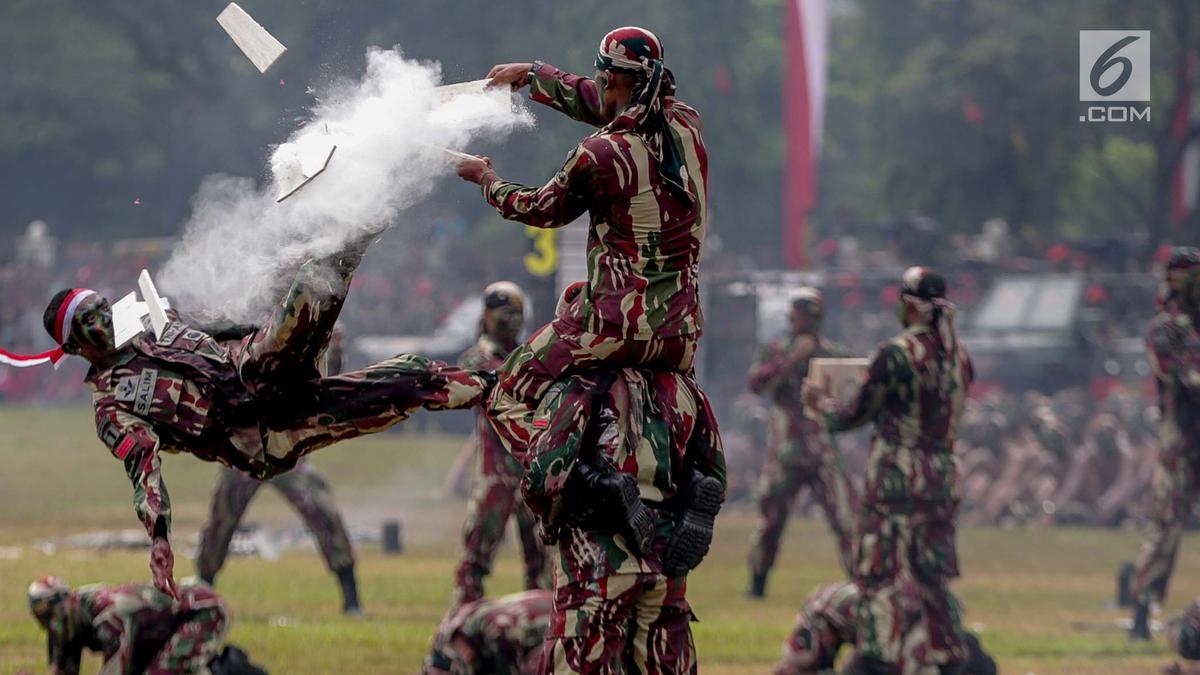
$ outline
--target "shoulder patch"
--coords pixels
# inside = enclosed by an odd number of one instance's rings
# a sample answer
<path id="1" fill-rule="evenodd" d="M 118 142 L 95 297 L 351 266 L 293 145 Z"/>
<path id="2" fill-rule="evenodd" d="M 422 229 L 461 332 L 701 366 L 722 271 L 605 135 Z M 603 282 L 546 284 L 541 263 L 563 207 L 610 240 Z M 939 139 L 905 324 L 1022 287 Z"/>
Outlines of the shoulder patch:
<path id="1" fill-rule="evenodd" d="M 171 321 L 164 330 L 162 336 L 158 338 L 157 343 L 161 346 L 166 346 L 170 345 L 182 334 L 187 330 L 186 325 L 181 322 L 175 321 Z"/>
<path id="2" fill-rule="evenodd" d="M 114 391 L 116 400 L 120 402 L 129 402 L 134 401 L 138 377 L 134 375 L 121 377 Z"/>
<path id="3" fill-rule="evenodd" d="M 148 369 L 142 371 L 138 381 L 134 402 L 134 408 L 136 413 L 143 416 L 149 413 L 153 399 L 154 391 L 158 373 L 158 369 Z"/>

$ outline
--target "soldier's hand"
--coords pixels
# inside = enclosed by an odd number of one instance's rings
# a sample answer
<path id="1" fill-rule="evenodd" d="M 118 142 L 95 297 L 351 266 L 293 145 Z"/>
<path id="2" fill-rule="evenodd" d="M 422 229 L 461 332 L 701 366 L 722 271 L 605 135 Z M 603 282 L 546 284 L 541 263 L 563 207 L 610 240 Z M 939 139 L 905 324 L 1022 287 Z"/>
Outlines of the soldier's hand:
<path id="1" fill-rule="evenodd" d="M 464 159 L 459 162 L 456 169 L 459 176 L 465 180 L 472 183 L 478 184 L 482 183 L 484 174 L 492 170 L 492 163 L 489 157 L 473 157 L 469 159 Z"/>
<path id="2" fill-rule="evenodd" d="M 173 553 L 168 539 L 164 537 L 156 537 L 152 539 L 150 565 L 153 576 L 155 588 L 174 599 L 178 600 L 178 594 L 173 574 Z"/>
<path id="3" fill-rule="evenodd" d="M 519 90 L 529 84 L 529 74 L 532 69 L 532 63 L 510 63 L 506 64 L 498 64 L 492 67 L 486 77 L 491 80 L 490 85 L 494 87 L 508 86 L 513 90 Z"/>

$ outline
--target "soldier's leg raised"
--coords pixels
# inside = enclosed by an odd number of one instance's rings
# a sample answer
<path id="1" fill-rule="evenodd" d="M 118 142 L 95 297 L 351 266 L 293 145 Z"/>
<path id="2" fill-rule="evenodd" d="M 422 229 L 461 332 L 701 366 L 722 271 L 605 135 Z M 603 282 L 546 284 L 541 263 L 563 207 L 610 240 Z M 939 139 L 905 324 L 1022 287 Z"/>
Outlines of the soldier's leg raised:
<path id="1" fill-rule="evenodd" d="M 790 439 L 784 443 L 767 464 L 761 476 L 757 490 L 760 517 L 753 538 L 748 561 L 751 577 L 747 595 L 751 597 L 764 597 L 767 577 L 775 562 L 790 510 L 798 492 L 804 483 L 803 467 L 796 466 L 794 460 L 798 451 L 796 443 Z"/>
<path id="2" fill-rule="evenodd" d="M 353 550 L 343 519 L 334 502 L 331 488 L 322 476 L 307 463 L 302 463 L 294 470 L 283 474 L 272 480 L 271 485 L 279 490 L 300 516 L 315 539 L 327 567 L 338 579 L 343 601 L 343 612 L 355 613 L 361 610 L 355 574 Z"/>
<path id="3" fill-rule="evenodd" d="M 353 273 L 362 259 L 368 245 L 378 235 L 372 234 L 350 244 L 345 251 L 325 259 L 308 261 L 301 265 L 290 288 L 265 325 L 243 340 L 233 355 L 239 374 L 251 393 L 262 396 L 286 395 L 289 383 L 318 378 L 320 359 L 328 344 L 345 299 Z"/>
<path id="4" fill-rule="evenodd" d="M 617 367 L 645 365 L 652 368 L 686 371 L 692 369 L 697 341 L 690 337 L 634 341 L 599 336 L 572 329 L 559 320 L 543 327 L 510 354 L 498 374 L 499 380 L 488 402 L 488 418 L 508 451 L 519 458 L 526 452 L 532 433 L 532 412 L 551 383 L 573 366 L 602 362 Z"/>
<path id="5" fill-rule="evenodd" d="M 221 466 L 210 507 L 210 515 L 201 532 L 196 558 L 197 575 L 207 583 L 212 584 L 216 575 L 223 566 L 231 540 L 250 502 L 261 485 L 259 481 L 227 467 Z"/>
<path id="6" fill-rule="evenodd" d="M 268 427 L 266 460 L 274 472 L 289 470 L 303 455 L 342 440 L 383 431 L 404 420 L 417 409 L 438 410 L 469 408 L 479 403 L 491 386 L 490 375 L 454 367 L 416 355 L 401 355 L 369 367 L 336 376 L 300 383 L 291 388 L 286 399 L 265 415 Z"/>
<path id="7" fill-rule="evenodd" d="M 1168 585 L 1179 549 L 1183 525 L 1196 498 L 1196 467 L 1180 453 L 1169 449 L 1163 452 L 1153 479 L 1155 510 L 1150 538 L 1144 544 L 1131 587 L 1134 607 L 1134 620 L 1130 635 L 1131 639 L 1149 639 L 1149 609 L 1151 603 L 1164 601 Z"/>
<path id="8" fill-rule="evenodd" d="M 216 606 L 192 611 L 159 652 L 152 663 L 145 671 L 146 675 L 177 675 L 183 673 L 208 673 L 207 665 L 217 654 L 224 640 L 228 625 L 225 612 L 222 607 Z"/>

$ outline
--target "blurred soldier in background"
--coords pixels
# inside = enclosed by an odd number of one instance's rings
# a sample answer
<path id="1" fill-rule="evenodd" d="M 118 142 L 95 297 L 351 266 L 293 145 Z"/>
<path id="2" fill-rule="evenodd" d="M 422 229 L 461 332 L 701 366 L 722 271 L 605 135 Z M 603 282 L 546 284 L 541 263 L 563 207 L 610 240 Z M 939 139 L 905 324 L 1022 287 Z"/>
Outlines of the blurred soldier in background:
<path id="1" fill-rule="evenodd" d="M 859 524 L 855 580 L 863 595 L 859 606 L 858 667 L 861 673 L 897 673 L 904 645 L 895 627 L 902 625 L 904 611 L 899 600 L 905 579 L 914 582 L 921 605 L 920 616 L 928 636 L 927 660 L 950 673 L 968 658 L 959 608 L 949 589 L 949 581 L 959 575 L 955 537 L 959 496 L 954 445 L 973 372 L 968 354 L 955 335 L 954 306 L 946 298 L 946 279 L 925 267 L 912 267 L 902 276 L 899 313 L 905 331 L 880 346 L 870 361 L 867 379 L 850 405 L 842 405 L 813 383 L 806 385 L 805 400 L 823 412 L 827 430 L 838 433 L 873 422 L 875 427 Z"/>
<path id="2" fill-rule="evenodd" d="M 812 357 L 843 355 L 820 334 L 825 301 L 818 289 L 805 287 L 798 290 L 793 298 L 789 316 L 790 334 L 788 340 L 772 342 L 765 347 L 750 370 L 748 385 L 754 393 L 769 397 L 772 401 L 771 456 L 761 474 L 757 496 L 761 515 L 749 558 L 751 578 L 747 594 L 751 597 L 763 597 L 768 575 L 774 564 L 789 513 L 801 488 L 808 486 L 822 509 L 839 548 L 839 555 L 848 574 L 853 570 L 853 518 L 858 509 L 858 494 L 845 469 L 844 462 L 817 420 L 808 413 L 801 398 L 801 391 Z"/>
<path id="3" fill-rule="evenodd" d="M 266 481 L 293 507 L 315 539 L 327 567 L 337 578 L 343 601 L 343 612 L 350 615 L 361 614 L 361 609 L 356 580 L 352 545 L 342 517 L 333 500 L 332 490 L 325 479 L 308 462 L 300 461 L 294 470 Z M 223 466 L 220 470 L 211 503 L 209 518 L 202 529 L 196 557 L 197 575 L 211 586 L 224 564 L 230 544 L 248 506 L 263 483 L 242 473 Z M 343 363 L 342 331 L 335 329 L 323 359 L 322 375 L 327 376 L 339 374 Z"/>
<path id="4" fill-rule="evenodd" d="M 453 606 L 478 600 L 484 596 L 483 579 L 490 571 L 510 516 L 515 515 L 525 563 L 525 588 L 530 589 L 549 587 L 547 558 L 532 516 L 519 496 L 522 469 L 516 459 L 508 453 L 481 406 L 476 410 L 476 436 L 479 440 L 478 454 L 467 516 L 463 525 L 463 558 L 456 572 Z M 460 365 L 466 369 L 497 370 L 517 344 L 524 325 L 525 298 L 522 290 L 513 282 L 501 281 L 488 285 L 483 292 L 483 312 L 480 318 L 477 342 L 460 357 Z"/>
<path id="5" fill-rule="evenodd" d="M 1184 522 L 1195 503 L 1200 483 L 1200 318 L 1200 248 L 1178 247 L 1172 251 L 1167 263 L 1160 296 L 1160 311 L 1151 323 L 1147 337 L 1147 345 L 1157 384 L 1161 414 L 1159 429 L 1159 465 L 1154 478 L 1155 511 L 1152 534 L 1143 549 L 1133 581 L 1134 614 L 1130 637 L 1137 640 L 1149 639 L 1149 611 L 1151 602 L 1163 603 L 1178 551 Z"/>
<path id="6" fill-rule="evenodd" d="M 1172 619 L 1167 623 L 1166 636 L 1171 649 L 1188 663 L 1183 664 L 1175 663 L 1165 669 L 1165 673 L 1180 675 L 1195 675 L 1200 672 L 1200 664 L 1195 663 L 1200 660 L 1200 598 L 1192 601 L 1181 615 Z"/>
<path id="7" fill-rule="evenodd" d="M 857 613 L 860 602 L 860 591 L 853 582 L 845 581 L 817 588 L 809 595 L 796 619 L 792 634 L 783 643 L 783 659 L 774 668 L 773 675 L 805 675 L 832 672 L 839 652 L 844 645 L 852 648 L 858 641 Z M 929 636 L 921 616 L 921 604 L 916 587 L 911 583 L 900 583 L 896 604 L 904 611 L 900 616 L 902 623 L 894 628 L 902 644 L 897 670 L 904 675 L 913 675 L 938 672 L 938 665 L 926 660 L 929 650 Z M 976 636 L 969 633 L 964 637 L 970 655 L 958 675 L 995 675 L 997 668 L 993 659 L 982 647 Z M 850 664 L 846 671 L 851 673 L 856 666 L 856 655 L 845 660 Z"/>
<path id="8" fill-rule="evenodd" d="M 553 593 L 548 590 L 529 590 L 493 599 L 467 602 L 451 610 L 439 627 L 422 675 L 536 675 L 540 672 L 543 650 L 552 612 Z"/>
<path id="9" fill-rule="evenodd" d="M 85 586 L 74 590 L 58 577 L 48 576 L 35 581 L 28 589 L 29 610 L 48 635 L 48 655 L 51 672 L 64 675 L 79 674 L 83 649 L 99 652 L 104 660 L 103 673 L 179 674 L 184 673 L 243 674 L 264 673 L 248 664 L 240 650 L 231 647 L 218 656 L 228 628 L 228 612 L 221 597 L 205 584 L 180 585 L 178 602 L 147 584 L 129 584 L 117 586 Z"/>

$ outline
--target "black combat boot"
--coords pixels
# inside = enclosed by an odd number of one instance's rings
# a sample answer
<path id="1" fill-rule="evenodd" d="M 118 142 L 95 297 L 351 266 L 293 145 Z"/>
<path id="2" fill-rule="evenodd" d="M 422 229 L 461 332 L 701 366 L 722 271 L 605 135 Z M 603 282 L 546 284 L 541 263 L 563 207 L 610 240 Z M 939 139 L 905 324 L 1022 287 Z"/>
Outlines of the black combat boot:
<path id="1" fill-rule="evenodd" d="M 760 599 L 765 597 L 765 591 L 767 579 L 767 574 L 764 572 L 753 572 L 751 576 L 751 580 L 746 592 L 748 598 Z"/>
<path id="2" fill-rule="evenodd" d="M 1117 606 L 1121 608 L 1127 608 L 1133 606 L 1133 599 L 1131 589 L 1132 581 L 1133 577 L 1136 572 L 1136 567 L 1131 563 L 1126 562 L 1120 567 L 1117 577 Z"/>
<path id="3" fill-rule="evenodd" d="M 362 613 L 358 592 L 355 574 L 353 565 L 347 565 L 336 570 L 336 575 L 341 589 L 343 601 L 343 614 L 350 616 L 360 616 Z"/>
<path id="4" fill-rule="evenodd" d="M 1149 605 L 1143 602 L 1135 601 L 1133 607 L 1133 620 L 1129 635 L 1130 641 L 1147 641 L 1151 638 L 1149 626 Z"/>

